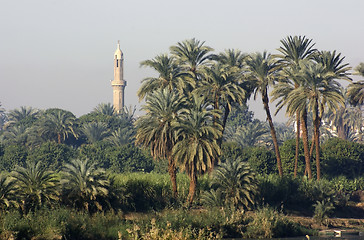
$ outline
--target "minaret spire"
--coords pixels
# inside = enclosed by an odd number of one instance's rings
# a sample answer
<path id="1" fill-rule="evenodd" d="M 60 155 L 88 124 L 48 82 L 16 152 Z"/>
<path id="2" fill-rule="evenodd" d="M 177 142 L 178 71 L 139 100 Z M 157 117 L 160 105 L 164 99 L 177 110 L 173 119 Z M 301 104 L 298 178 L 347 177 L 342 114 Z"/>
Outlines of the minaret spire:
<path id="1" fill-rule="evenodd" d="M 126 85 L 126 81 L 123 78 L 123 54 L 120 48 L 120 42 L 118 39 L 117 48 L 114 54 L 114 79 L 111 83 L 113 90 L 113 105 L 116 112 L 119 113 L 121 112 L 124 106 L 124 90 Z"/>

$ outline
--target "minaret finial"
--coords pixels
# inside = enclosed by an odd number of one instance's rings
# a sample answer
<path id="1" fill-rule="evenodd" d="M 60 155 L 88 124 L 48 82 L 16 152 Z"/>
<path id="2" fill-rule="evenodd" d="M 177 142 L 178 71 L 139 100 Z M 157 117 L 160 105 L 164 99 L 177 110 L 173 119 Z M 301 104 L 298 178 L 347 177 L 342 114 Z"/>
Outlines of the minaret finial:
<path id="1" fill-rule="evenodd" d="M 120 40 L 118 40 L 118 47 L 120 50 Z"/>

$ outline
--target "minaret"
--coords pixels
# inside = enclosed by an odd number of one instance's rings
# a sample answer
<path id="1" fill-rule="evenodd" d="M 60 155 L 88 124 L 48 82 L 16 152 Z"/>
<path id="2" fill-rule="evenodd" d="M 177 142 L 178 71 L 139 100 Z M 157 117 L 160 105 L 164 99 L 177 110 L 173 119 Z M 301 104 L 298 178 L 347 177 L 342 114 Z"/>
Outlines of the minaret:
<path id="1" fill-rule="evenodd" d="M 120 49 L 120 44 L 118 40 L 117 48 L 114 54 L 114 79 L 111 83 L 113 90 L 113 105 L 116 112 L 119 113 L 121 112 L 124 106 L 124 90 L 126 85 L 126 81 L 123 80 L 123 54 L 121 50 Z"/>

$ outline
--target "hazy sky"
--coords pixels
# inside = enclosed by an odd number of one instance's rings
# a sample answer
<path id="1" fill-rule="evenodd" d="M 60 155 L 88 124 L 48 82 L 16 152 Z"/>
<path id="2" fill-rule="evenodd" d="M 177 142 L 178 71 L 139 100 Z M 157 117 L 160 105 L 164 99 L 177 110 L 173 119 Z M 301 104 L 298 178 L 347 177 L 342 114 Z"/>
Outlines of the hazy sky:
<path id="1" fill-rule="evenodd" d="M 118 39 L 124 55 L 124 77 L 127 82 L 125 98 L 126 105 L 139 105 L 136 94 L 142 79 L 155 74 L 151 70 L 138 67 L 141 61 L 153 58 L 159 54 L 168 52 L 170 46 L 178 42 L 195 37 L 219 52 L 229 48 L 235 48 L 247 53 L 266 50 L 274 54 L 280 45 L 280 40 L 289 35 L 305 35 L 316 42 L 316 47 L 322 50 L 336 50 L 346 56 L 346 61 L 354 67 L 364 60 L 364 0 L 307 0 L 303 1 L 287 0 L 228 0 L 222 1 L 176 0 L 98 0 L 0 0 L 0 101 L 6 110 L 27 106 L 44 109 L 54 107 L 69 110 L 78 116 L 88 113 L 98 104 L 104 102 L 112 102 L 112 90 L 110 82 L 113 77 L 113 56 Z M 257 118 L 264 119 L 263 106 L 259 103 L 249 103 Z M 273 120 L 284 121 L 283 113 Z"/>

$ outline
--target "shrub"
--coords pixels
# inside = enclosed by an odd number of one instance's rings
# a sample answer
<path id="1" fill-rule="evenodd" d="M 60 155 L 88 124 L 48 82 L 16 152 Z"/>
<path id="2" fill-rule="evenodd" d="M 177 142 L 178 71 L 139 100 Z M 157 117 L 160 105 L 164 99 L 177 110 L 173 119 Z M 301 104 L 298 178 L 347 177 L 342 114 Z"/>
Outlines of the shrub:
<path id="1" fill-rule="evenodd" d="M 300 185 L 299 180 L 293 178 L 289 176 L 285 176 L 282 178 L 277 175 L 258 175 L 258 181 L 259 199 L 261 204 L 269 204 L 269 205 L 283 208 L 284 206 L 297 204 L 300 199 L 298 189 Z"/>
<path id="2" fill-rule="evenodd" d="M 0 170 L 9 172 L 13 170 L 15 166 L 19 165 L 23 166 L 26 160 L 27 154 L 28 154 L 26 149 L 25 146 L 17 145 L 9 145 L 4 147 L 3 153 L 0 164 Z"/>
<path id="3" fill-rule="evenodd" d="M 360 176 L 364 173 L 364 145 L 357 143 L 339 139 L 337 138 L 332 138 L 322 145 L 322 156 L 321 160 L 322 166 L 322 172 L 327 175 L 331 177 L 339 176 L 340 175 L 344 175 L 349 178 L 354 178 Z"/>
<path id="4" fill-rule="evenodd" d="M 255 238 L 263 238 L 284 237 L 290 237 L 304 235 L 306 232 L 302 228 L 290 221 L 284 216 L 275 210 L 271 208 L 267 207 L 263 207 L 254 212 L 253 217 L 252 215 L 252 220 L 247 226 L 246 232 L 244 233 L 244 237 Z"/>
<path id="5" fill-rule="evenodd" d="M 322 224 L 328 225 L 327 221 L 326 221 L 327 219 L 332 213 L 335 208 L 332 202 L 331 203 L 331 199 L 326 199 L 328 200 L 317 201 L 316 204 L 312 205 L 314 206 L 314 218 L 317 223 Z"/>
<path id="6" fill-rule="evenodd" d="M 280 147 L 280 152 L 282 164 L 284 175 L 288 174 L 293 176 L 295 163 L 296 139 L 292 139 L 284 142 Z M 298 176 L 303 175 L 305 170 L 305 163 L 303 147 L 302 141 L 300 141 L 298 162 L 297 173 Z"/>
<path id="7" fill-rule="evenodd" d="M 149 172 L 153 170 L 154 166 L 153 160 L 151 156 L 146 152 L 142 150 L 138 147 L 131 144 L 118 147 L 107 144 L 102 142 L 97 142 L 99 143 L 87 145 L 83 145 L 79 148 L 79 152 L 78 156 L 82 159 L 89 159 L 93 162 L 97 162 L 100 166 L 111 171 L 115 173 L 130 172 L 134 172 L 138 171 Z"/>
<path id="8" fill-rule="evenodd" d="M 252 148 L 248 148 L 244 149 L 242 159 L 248 161 L 250 165 L 254 171 L 260 174 L 271 174 L 279 172 L 277 171 L 276 158 L 274 152 L 264 147 L 250 147 Z"/>
<path id="9" fill-rule="evenodd" d="M 121 174 L 113 175 L 114 179 L 114 183 L 117 188 L 123 189 L 121 194 L 127 195 L 126 203 L 123 207 L 124 210 L 131 211 L 147 211 L 152 209 L 156 210 L 161 209 L 171 204 L 172 200 L 172 196 L 170 180 L 168 174 L 142 173 L 131 173 L 127 174 Z M 182 195 L 181 190 L 179 195 Z"/>
<path id="10" fill-rule="evenodd" d="M 40 146 L 30 150 L 27 157 L 27 161 L 36 162 L 34 163 L 40 162 L 49 170 L 54 170 L 52 171 L 59 170 L 63 164 L 68 163 L 70 159 L 74 158 L 74 151 L 71 147 L 64 144 L 57 144 L 59 143 L 49 141 L 42 144 Z"/>

